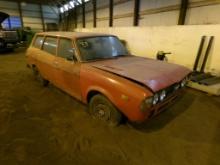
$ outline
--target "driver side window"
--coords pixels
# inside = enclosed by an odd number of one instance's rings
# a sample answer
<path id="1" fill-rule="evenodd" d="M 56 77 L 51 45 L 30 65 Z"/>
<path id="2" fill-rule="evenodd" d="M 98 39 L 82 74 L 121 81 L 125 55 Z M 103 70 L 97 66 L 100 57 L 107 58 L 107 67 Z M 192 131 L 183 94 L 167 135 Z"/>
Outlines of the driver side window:
<path id="1" fill-rule="evenodd" d="M 58 56 L 66 59 L 71 61 L 76 60 L 75 53 L 75 48 L 74 50 L 72 40 L 68 39 L 60 38 L 58 50 Z"/>

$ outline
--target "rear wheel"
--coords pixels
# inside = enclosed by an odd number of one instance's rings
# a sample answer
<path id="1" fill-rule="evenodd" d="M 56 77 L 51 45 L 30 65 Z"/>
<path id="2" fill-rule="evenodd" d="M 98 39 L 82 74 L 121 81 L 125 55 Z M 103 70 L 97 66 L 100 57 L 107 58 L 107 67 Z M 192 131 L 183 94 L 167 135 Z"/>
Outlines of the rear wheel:
<path id="1" fill-rule="evenodd" d="M 49 82 L 49 81 L 43 78 L 36 66 L 32 66 L 32 71 L 37 80 L 39 80 L 42 85 L 44 86 L 48 86 Z"/>
<path id="2" fill-rule="evenodd" d="M 117 110 L 113 104 L 104 96 L 100 94 L 96 94 L 98 95 L 93 96 L 90 101 L 89 104 L 89 111 L 91 115 L 95 118 L 106 122 L 108 125 L 113 126 L 118 126 L 116 125 L 120 124 L 122 117 L 121 113 Z"/>

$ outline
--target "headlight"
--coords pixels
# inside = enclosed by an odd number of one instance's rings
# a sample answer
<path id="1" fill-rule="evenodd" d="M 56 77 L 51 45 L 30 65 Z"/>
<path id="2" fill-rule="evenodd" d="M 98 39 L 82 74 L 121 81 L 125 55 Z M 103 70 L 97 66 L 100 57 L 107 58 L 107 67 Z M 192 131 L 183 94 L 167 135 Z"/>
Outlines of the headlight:
<path id="1" fill-rule="evenodd" d="M 142 101 L 140 108 L 141 108 L 141 112 L 142 110 L 143 112 L 150 108 L 154 105 L 156 105 L 159 101 L 163 101 L 165 99 L 166 95 L 166 90 L 162 90 L 159 94 L 157 93 L 150 97 L 149 97 Z"/>
<path id="2" fill-rule="evenodd" d="M 181 85 L 181 87 L 184 87 L 186 85 L 187 81 L 187 79 L 183 79 L 185 80 L 182 80 Z"/>
<path id="3" fill-rule="evenodd" d="M 153 105 L 157 104 L 157 103 L 159 100 L 159 95 L 157 94 L 156 93 L 153 97 L 153 103 L 152 101 Z"/>
<path id="4" fill-rule="evenodd" d="M 178 90 L 180 88 L 180 84 L 176 84 L 174 87 L 175 90 Z"/>
<path id="5" fill-rule="evenodd" d="M 160 94 L 159 98 L 161 102 L 162 101 L 165 99 L 166 95 L 166 91 L 164 89 Z"/>
<path id="6" fill-rule="evenodd" d="M 143 112 L 152 107 L 153 101 L 153 97 L 149 97 L 144 100 L 143 101 L 141 105 L 141 111 L 143 111 Z"/>

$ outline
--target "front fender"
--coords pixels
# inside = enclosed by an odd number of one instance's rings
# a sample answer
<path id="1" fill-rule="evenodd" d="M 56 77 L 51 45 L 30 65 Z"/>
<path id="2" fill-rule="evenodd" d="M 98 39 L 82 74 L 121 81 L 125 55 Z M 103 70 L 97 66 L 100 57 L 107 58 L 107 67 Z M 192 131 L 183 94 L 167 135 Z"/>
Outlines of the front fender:
<path id="1" fill-rule="evenodd" d="M 143 114 L 140 110 L 140 104 L 146 97 L 154 95 L 148 89 L 122 77 L 116 75 L 96 68 L 90 66 L 84 63 L 81 67 L 80 76 L 80 80 L 82 95 L 82 100 L 84 103 L 88 103 L 87 97 L 88 97 L 89 92 L 94 91 L 102 94 L 106 96 L 118 109 L 121 112 L 132 121 L 136 121 L 140 120 L 144 118 Z"/>

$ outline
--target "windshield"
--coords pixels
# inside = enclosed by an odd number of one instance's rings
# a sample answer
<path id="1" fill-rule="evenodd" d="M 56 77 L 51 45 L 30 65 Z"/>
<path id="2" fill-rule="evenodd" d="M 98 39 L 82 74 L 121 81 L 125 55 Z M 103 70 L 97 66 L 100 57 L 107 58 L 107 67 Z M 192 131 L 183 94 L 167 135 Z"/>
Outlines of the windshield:
<path id="1" fill-rule="evenodd" d="M 117 37 L 111 36 L 100 36 L 96 37 L 92 37 L 79 39 L 77 41 L 77 45 L 79 49 L 81 56 L 81 60 L 84 61 L 90 61 L 106 59 L 115 58 L 120 56 L 124 56 L 129 55 L 128 51 L 127 50 L 119 40 Z"/>

